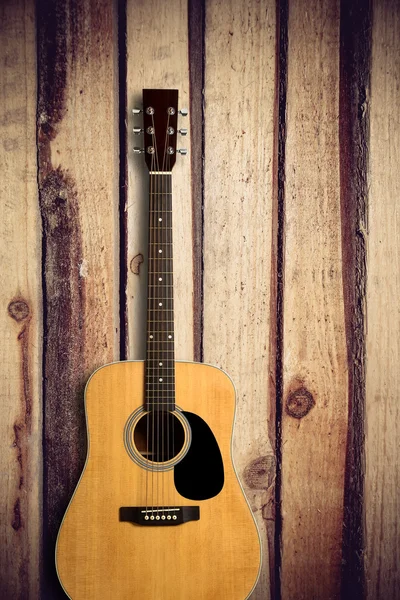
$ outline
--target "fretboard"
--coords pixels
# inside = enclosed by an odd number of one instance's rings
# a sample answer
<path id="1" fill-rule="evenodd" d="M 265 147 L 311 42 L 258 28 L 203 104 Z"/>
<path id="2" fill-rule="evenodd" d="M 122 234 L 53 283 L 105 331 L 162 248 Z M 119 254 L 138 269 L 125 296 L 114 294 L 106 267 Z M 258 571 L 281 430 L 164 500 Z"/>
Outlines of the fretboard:
<path id="1" fill-rule="evenodd" d="M 172 233 L 172 182 L 170 173 L 156 174 L 150 172 L 149 193 L 149 239 L 148 262 L 148 297 L 147 320 L 146 365 L 146 410 L 175 410 L 175 377 L 174 344 L 173 276 Z"/>

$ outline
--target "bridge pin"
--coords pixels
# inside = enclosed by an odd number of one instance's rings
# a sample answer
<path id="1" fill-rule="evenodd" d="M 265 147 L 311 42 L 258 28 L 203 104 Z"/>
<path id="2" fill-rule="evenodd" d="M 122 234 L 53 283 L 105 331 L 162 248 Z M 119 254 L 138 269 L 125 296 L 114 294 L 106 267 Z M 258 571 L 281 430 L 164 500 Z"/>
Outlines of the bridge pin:
<path id="1" fill-rule="evenodd" d="M 177 516 L 175 515 L 171 518 L 173 518 L 173 520 L 177 520 Z"/>
<path id="2" fill-rule="evenodd" d="M 145 515 L 144 519 L 147 520 L 149 520 L 149 516 L 147 515 Z"/>
<path id="3" fill-rule="evenodd" d="M 151 515 L 150 518 L 150 520 L 154 520 L 155 519 L 154 515 Z"/>
<path id="4" fill-rule="evenodd" d="M 168 520 L 171 520 L 171 516 L 169 514 L 167 517 Z"/>
<path id="5" fill-rule="evenodd" d="M 156 520 L 160 520 L 160 516 L 158 514 L 156 517 Z"/>
<path id="6" fill-rule="evenodd" d="M 164 520 L 166 519 L 165 515 L 162 515 L 161 519 Z"/>

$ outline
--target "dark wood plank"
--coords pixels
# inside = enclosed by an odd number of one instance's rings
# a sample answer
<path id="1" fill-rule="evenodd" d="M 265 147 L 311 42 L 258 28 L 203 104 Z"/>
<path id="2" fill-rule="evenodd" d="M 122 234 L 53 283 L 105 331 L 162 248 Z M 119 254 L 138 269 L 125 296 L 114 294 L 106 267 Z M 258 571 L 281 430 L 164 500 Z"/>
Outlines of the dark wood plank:
<path id="1" fill-rule="evenodd" d="M 362 0 L 342 0 L 341 4 L 339 118 L 342 251 L 343 261 L 343 283 L 349 381 L 349 422 L 347 444 L 343 529 L 343 561 L 341 594 L 343 599 L 362 598 L 364 594 L 364 475 L 365 453 L 364 445 L 365 425 L 365 379 L 366 351 L 365 347 L 366 249 L 368 183 L 369 107 L 367 97 L 370 80 L 371 42 L 371 4 Z"/>
<path id="2" fill-rule="evenodd" d="M 85 421 L 83 399 L 84 384 L 95 367 L 118 358 L 118 271 L 115 267 L 118 254 L 118 240 L 116 219 L 118 202 L 118 125 L 116 76 L 117 36 L 115 3 L 104 0 L 56 0 L 39 0 L 37 9 L 39 90 L 38 110 L 39 174 L 40 209 L 43 227 L 44 343 L 44 590 L 45 597 L 57 598 L 63 596 L 54 570 L 54 546 L 59 525 L 83 467 L 86 450 Z"/>
<path id="3" fill-rule="evenodd" d="M 189 65 L 190 91 L 191 161 L 193 244 L 193 335 L 194 351 L 194 361 L 203 361 L 203 248 L 204 226 L 204 115 L 203 99 L 204 81 L 204 61 L 205 11 L 204 0 L 188 0 L 188 7 Z"/>

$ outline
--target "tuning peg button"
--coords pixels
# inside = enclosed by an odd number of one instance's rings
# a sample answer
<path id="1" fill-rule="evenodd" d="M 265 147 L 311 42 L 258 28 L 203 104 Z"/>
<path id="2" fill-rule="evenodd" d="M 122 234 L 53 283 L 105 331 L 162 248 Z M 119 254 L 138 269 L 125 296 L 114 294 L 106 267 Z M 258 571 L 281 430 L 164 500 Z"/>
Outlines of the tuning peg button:
<path id="1" fill-rule="evenodd" d="M 134 147 L 133 149 L 133 153 L 136 154 L 141 154 L 145 152 L 145 149 L 144 148 Z"/>
<path id="2" fill-rule="evenodd" d="M 177 150 L 178 153 L 182 155 L 187 155 L 188 151 L 186 148 L 182 148 L 182 149 Z"/>
<path id="3" fill-rule="evenodd" d="M 134 115 L 139 114 L 143 112 L 143 110 L 139 108 L 133 108 L 132 111 Z"/>
<path id="4" fill-rule="evenodd" d="M 189 131 L 185 128 L 182 128 L 178 130 L 179 132 L 182 136 L 186 136 L 188 132 Z"/>
<path id="5" fill-rule="evenodd" d="M 183 108 L 179 110 L 179 114 L 182 116 L 187 116 L 188 114 L 188 110 L 187 108 Z"/>
<path id="6" fill-rule="evenodd" d="M 134 129 L 133 127 L 133 132 L 135 135 L 139 135 L 144 132 L 144 129 L 136 127 Z"/>

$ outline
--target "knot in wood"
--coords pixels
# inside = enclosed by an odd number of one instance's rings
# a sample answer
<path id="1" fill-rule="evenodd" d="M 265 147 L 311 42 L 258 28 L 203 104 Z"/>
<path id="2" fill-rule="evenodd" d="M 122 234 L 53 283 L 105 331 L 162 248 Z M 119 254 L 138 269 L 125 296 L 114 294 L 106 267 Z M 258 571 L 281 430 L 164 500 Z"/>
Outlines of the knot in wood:
<path id="1" fill-rule="evenodd" d="M 286 410 L 288 414 L 294 418 L 300 419 L 301 418 L 308 414 L 315 404 L 312 394 L 308 390 L 303 387 L 292 392 L 287 399 L 286 404 Z"/>
<path id="2" fill-rule="evenodd" d="M 139 253 L 131 260 L 130 266 L 131 272 L 139 276 L 140 272 L 140 264 L 143 263 L 144 259 L 143 254 Z"/>
<path id="3" fill-rule="evenodd" d="M 250 462 L 246 467 L 243 474 L 244 482 L 252 489 L 267 489 L 272 483 L 275 473 L 275 459 L 273 455 L 269 455 L 265 456 L 262 456 Z"/>
<path id="4" fill-rule="evenodd" d="M 9 303 L 8 308 L 8 312 L 11 317 L 18 322 L 19 322 L 25 319 L 29 316 L 29 307 L 27 303 L 23 300 L 16 300 Z"/>

